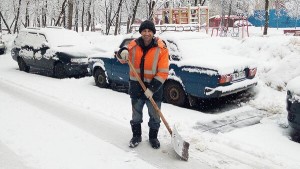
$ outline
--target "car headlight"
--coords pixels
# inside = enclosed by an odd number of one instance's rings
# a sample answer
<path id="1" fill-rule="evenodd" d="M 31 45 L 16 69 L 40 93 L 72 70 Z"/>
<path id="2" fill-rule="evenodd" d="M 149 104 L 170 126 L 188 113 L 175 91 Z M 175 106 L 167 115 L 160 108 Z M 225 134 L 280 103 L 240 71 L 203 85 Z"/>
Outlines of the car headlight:
<path id="1" fill-rule="evenodd" d="M 71 61 L 73 63 L 88 63 L 88 58 L 72 58 Z"/>

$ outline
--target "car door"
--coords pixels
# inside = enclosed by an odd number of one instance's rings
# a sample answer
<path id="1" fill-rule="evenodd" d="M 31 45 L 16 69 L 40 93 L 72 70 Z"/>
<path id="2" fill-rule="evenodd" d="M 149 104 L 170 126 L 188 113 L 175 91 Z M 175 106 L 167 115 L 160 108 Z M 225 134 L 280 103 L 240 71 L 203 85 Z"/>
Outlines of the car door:
<path id="1" fill-rule="evenodd" d="M 33 32 L 27 32 L 24 39 L 19 52 L 19 56 L 22 57 L 26 64 L 30 66 L 34 66 L 35 68 L 35 59 L 34 52 L 35 54 L 34 48 L 36 44 L 35 45 L 35 41 L 34 41 L 37 36 L 37 33 Z"/>
<path id="2" fill-rule="evenodd" d="M 44 69 L 52 69 L 53 62 L 53 58 L 54 57 L 50 56 L 49 52 L 47 53 L 48 49 L 49 51 L 50 49 L 48 45 L 48 42 L 45 35 L 43 34 L 38 34 L 36 38 L 37 46 L 36 50 L 35 51 L 35 61 L 37 66 Z"/>
<path id="3" fill-rule="evenodd" d="M 124 63 L 125 64 L 120 63 L 116 56 L 112 59 L 112 80 L 117 82 L 121 84 L 128 84 L 129 78 L 129 68 L 128 64 Z M 126 47 L 132 39 L 124 39 L 120 46 L 118 47 Z"/>

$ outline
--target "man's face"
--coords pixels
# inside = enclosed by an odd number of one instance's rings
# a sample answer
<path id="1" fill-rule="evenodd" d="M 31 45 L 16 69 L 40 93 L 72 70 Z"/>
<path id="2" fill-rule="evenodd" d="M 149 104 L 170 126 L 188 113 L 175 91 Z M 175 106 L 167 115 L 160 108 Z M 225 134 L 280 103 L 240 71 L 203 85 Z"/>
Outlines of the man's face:
<path id="1" fill-rule="evenodd" d="M 153 39 L 154 33 L 149 29 L 144 29 L 141 33 L 143 41 L 144 39 L 145 44 L 149 43 L 150 41 L 151 43 L 152 37 Z"/>

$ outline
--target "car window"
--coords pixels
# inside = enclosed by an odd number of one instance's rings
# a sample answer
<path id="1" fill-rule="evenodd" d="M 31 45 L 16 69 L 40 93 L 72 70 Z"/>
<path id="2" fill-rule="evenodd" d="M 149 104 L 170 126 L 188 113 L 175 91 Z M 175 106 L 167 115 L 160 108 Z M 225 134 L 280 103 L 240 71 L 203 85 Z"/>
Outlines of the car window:
<path id="1" fill-rule="evenodd" d="M 19 33 L 16 38 L 15 37 L 14 43 L 16 46 L 20 46 L 26 42 L 26 36 L 27 32 L 19 32 Z"/>
<path id="2" fill-rule="evenodd" d="M 168 40 L 167 41 L 167 46 L 169 50 L 169 57 L 170 57 L 169 59 L 173 61 L 180 61 L 182 59 L 180 55 L 180 52 L 177 45 L 174 41 Z"/>
<path id="3" fill-rule="evenodd" d="M 39 41 L 40 39 L 37 33 L 33 32 L 28 32 L 27 36 L 26 37 L 27 41 L 26 39 L 26 45 L 31 46 L 29 47 L 37 48 L 41 46 L 39 45 L 41 45 Z"/>

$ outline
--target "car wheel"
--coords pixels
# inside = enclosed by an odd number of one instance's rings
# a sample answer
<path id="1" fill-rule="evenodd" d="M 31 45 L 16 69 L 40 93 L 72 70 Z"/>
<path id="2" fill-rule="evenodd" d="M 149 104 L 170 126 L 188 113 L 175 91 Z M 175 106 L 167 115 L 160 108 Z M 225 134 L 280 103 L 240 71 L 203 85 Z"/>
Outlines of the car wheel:
<path id="1" fill-rule="evenodd" d="M 108 86 L 107 75 L 106 77 L 105 71 L 99 68 L 97 69 L 96 69 L 94 74 L 94 78 L 96 85 L 102 88 L 107 88 Z"/>
<path id="2" fill-rule="evenodd" d="M 179 83 L 172 81 L 168 81 L 164 86 L 164 91 L 163 95 L 166 102 L 175 105 L 180 106 L 184 106 L 184 105 L 186 101 L 186 96 L 185 92 L 182 87 Z"/>
<path id="3" fill-rule="evenodd" d="M 59 78 L 59 79 L 67 77 L 67 74 L 63 64 L 60 62 L 59 62 L 55 64 L 53 72 L 54 72 L 54 77 Z"/>
<path id="4" fill-rule="evenodd" d="M 24 58 L 19 58 L 18 61 L 19 70 L 22 71 L 29 72 L 30 68 L 28 65 L 27 67 L 27 65 L 23 59 Z"/>

